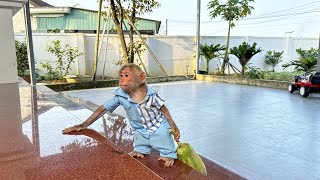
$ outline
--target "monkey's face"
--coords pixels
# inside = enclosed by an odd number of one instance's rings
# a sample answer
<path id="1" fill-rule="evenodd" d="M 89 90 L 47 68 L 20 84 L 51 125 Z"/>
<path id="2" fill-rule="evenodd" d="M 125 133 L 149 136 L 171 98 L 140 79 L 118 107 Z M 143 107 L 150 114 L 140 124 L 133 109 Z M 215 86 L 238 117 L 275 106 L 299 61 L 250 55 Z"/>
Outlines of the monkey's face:
<path id="1" fill-rule="evenodd" d="M 126 92 L 129 92 L 135 89 L 138 84 L 139 86 L 139 82 L 137 82 L 138 78 L 133 77 L 136 76 L 137 76 L 130 68 L 126 68 L 122 70 L 119 75 L 119 84 L 122 89 Z"/>

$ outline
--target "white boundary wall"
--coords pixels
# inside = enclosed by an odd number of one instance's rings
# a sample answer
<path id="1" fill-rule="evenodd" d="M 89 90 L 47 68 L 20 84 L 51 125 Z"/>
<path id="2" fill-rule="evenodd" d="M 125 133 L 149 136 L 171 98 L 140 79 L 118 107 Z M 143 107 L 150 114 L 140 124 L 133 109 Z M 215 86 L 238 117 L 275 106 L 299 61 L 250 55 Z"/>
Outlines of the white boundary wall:
<path id="1" fill-rule="evenodd" d="M 195 68 L 195 38 L 191 36 L 143 36 L 153 52 L 169 75 L 192 74 Z M 72 46 L 78 47 L 79 51 L 85 54 L 78 58 L 72 66 L 72 70 L 70 74 L 85 74 L 92 75 L 93 60 L 94 56 L 95 34 L 85 34 L 81 33 L 69 34 L 59 34 L 33 33 L 34 51 L 36 63 L 36 67 L 42 75 L 45 71 L 40 64 L 46 62 L 53 62 L 55 58 L 52 54 L 45 51 L 47 45 L 54 40 L 61 40 L 63 44 L 69 44 Z M 295 49 L 301 48 L 303 49 L 318 48 L 319 45 L 318 38 L 273 37 L 241 37 L 237 36 L 230 39 L 230 47 L 236 46 L 245 41 L 251 44 L 255 42 L 263 51 L 253 57 L 249 63 L 264 70 L 271 70 L 271 68 L 264 63 L 264 56 L 268 50 L 284 51 L 283 57 L 283 61 L 276 67 L 276 71 L 282 71 L 281 65 L 298 57 Z M 110 35 L 107 51 L 107 58 L 105 72 L 105 76 L 112 77 L 117 77 L 117 72 L 120 67 L 115 65 L 122 57 L 122 52 L 120 43 L 117 35 Z M 142 53 L 141 58 L 146 67 L 149 75 L 164 75 L 148 51 L 146 50 Z M 226 37 L 222 36 L 201 36 L 201 44 L 220 44 L 224 45 L 226 41 Z M 104 57 L 106 46 L 106 36 L 105 36 L 98 64 L 97 75 L 101 77 L 104 61 Z M 217 68 L 218 62 L 217 58 L 210 61 L 210 72 L 214 72 Z M 230 62 L 240 70 L 241 67 L 236 57 L 230 54 Z M 206 66 L 205 59 L 201 57 L 200 66 L 200 70 L 205 70 Z M 15 40 L 24 41 L 24 34 L 15 34 Z"/>

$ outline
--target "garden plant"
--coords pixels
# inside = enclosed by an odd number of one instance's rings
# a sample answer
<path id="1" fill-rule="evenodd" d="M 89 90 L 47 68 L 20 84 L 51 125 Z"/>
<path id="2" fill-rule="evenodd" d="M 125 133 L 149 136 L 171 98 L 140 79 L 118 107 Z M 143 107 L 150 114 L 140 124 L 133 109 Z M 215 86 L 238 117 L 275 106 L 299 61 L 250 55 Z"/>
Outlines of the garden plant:
<path id="1" fill-rule="evenodd" d="M 275 72 L 275 68 L 282 60 L 282 56 L 284 52 L 284 51 L 279 52 L 275 51 L 267 51 L 266 55 L 265 56 L 265 63 L 268 65 L 272 66 L 272 71 Z"/>
<path id="2" fill-rule="evenodd" d="M 61 45 L 61 41 L 59 40 L 54 40 L 56 41 L 52 41 L 52 45 L 48 45 L 46 48 L 46 51 L 51 53 L 55 55 L 56 59 L 55 62 L 55 66 L 52 66 L 49 62 L 43 63 L 41 63 L 41 66 L 46 69 L 47 73 L 45 79 L 48 80 L 59 80 L 63 79 L 64 75 L 65 77 L 71 69 L 71 64 L 74 63 L 75 59 L 80 56 L 84 54 L 80 52 L 79 51 L 77 47 L 72 47 L 68 44 L 66 44 L 62 49 Z"/>
<path id="3" fill-rule="evenodd" d="M 257 45 L 257 43 L 255 42 L 251 45 L 245 42 L 244 42 L 237 47 L 234 47 L 230 49 L 230 54 L 232 54 L 236 56 L 239 60 L 240 63 L 242 67 L 241 74 L 244 75 L 245 71 L 247 67 L 246 67 L 248 63 L 254 55 L 261 52 L 262 51 L 261 49 L 256 47 Z"/>
<path id="4" fill-rule="evenodd" d="M 299 56 L 298 60 L 294 60 L 290 62 L 283 65 L 284 69 L 290 67 L 290 66 L 294 66 L 294 69 L 300 71 L 307 72 L 311 72 L 316 70 L 317 60 L 318 54 L 318 50 L 313 48 L 311 48 L 308 50 L 304 50 L 300 48 L 298 49 L 296 49 L 296 51 L 299 55 Z"/>
<path id="5" fill-rule="evenodd" d="M 213 59 L 220 56 L 220 55 L 219 51 L 224 50 L 225 50 L 225 46 L 218 44 L 214 45 L 216 44 L 207 45 L 207 44 L 204 45 L 200 44 L 200 55 L 204 56 L 204 57 L 206 60 L 206 72 L 209 73 L 209 62 Z"/>

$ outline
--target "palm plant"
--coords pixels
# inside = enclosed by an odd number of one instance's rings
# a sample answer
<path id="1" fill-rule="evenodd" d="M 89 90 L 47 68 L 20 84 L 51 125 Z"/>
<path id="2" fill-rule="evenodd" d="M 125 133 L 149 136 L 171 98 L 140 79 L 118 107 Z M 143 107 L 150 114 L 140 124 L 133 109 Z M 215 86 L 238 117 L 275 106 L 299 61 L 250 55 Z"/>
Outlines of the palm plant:
<path id="1" fill-rule="evenodd" d="M 200 55 L 204 56 L 206 60 L 206 70 L 209 74 L 209 63 L 212 59 L 220 56 L 219 51 L 224 50 L 225 50 L 225 46 L 224 45 L 216 44 L 218 45 L 213 44 L 209 45 L 205 44 L 205 45 L 200 44 Z"/>
<path id="2" fill-rule="evenodd" d="M 285 68 L 284 69 L 290 66 L 295 66 L 294 69 L 300 71 L 308 72 L 313 71 L 316 69 L 318 53 L 318 50 L 313 48 L 312 48 L 308 50 L 304 50 L 300 48 L 298 49 L 296 49 L 296 51 L 299 55 L 299 59 L 298 60 L 294 60 L 288 63 L 281 65 Z"/>
<path id="3" fill-rule="evenodd" d="M 230 49 L 230 54 L 232 54 L 236 56 L 239 60 L 240 64 L 241 64 L 242 68 L 241 74 L 244 75 L 244 74 L 246 67 L 247 64 L 254 55 L 262 51 L 261 49 L 256 47 L 257 43 L 255 41 L 252 46 L 245 42 L 244 42 L 237 47 L 234 47 Z"/>
<path id="4" fill-rule="evenodd" d="M 276 68 L 274 67 L 282 61 L 282 56 L 284 52 L 284 51 L 279 52 L 273 51 L 267 51 L 266 55 L 265 56 L 265 62 L 267 65 L 271 65 L 272 67 L 272 71 L 275 72 L 274 68 Z"/>

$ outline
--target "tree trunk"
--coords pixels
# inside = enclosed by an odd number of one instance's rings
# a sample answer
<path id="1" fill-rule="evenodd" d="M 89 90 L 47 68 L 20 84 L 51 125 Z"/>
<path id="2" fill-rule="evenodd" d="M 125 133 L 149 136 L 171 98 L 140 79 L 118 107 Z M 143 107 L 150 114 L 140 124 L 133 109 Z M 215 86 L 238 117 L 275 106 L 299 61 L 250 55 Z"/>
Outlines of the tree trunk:
<path id="1" fill-rule="evenodd" d="M 99 0 L 98 18 L 97 27 L 96 37 L 95 48 L 94 56 L 93 73 L 93 81 L 95 81 L 96 77 L 97 67 L 98 59 L 99 43 L 99 38 L 100 26 L 101 16 L 102 0 Z"/>
<path id="2" fill-rule="evenodd" d="M 207 59 L 206 63 L 207 61 L 207 64 L 206 69 L 208 75 L 209 73 L 209 61 Z"/>
<path id="3" fill-rule="evenodd" d="M 130 47 L 129 51 L 130 53 L 129 58 L 129 62 L 132 63 L 134 62 L 134 45 L 133 34 L 134 30 L 132 26 L 130 24 L 130 30 L 129 34 L 130 38 L 130 45 L 129 49 Z M 131 19 L 132 17 L 131 21 L 133 22 L 133 24 L 135 23 L 136 9 L 136 0 L 133 0 L 132 3 L 133 3 L 132 6 L 132 10 Z"/>
<path id="4" fill-rule="evenodd" d="M 241 74 L 244 75 L 245 71 L 245 65 L 242 65 L 242 70 Z"/>
<path id="5" fill-rule="evenodd" d="M 231 24 L 231 20 L 229 20 L 228 32 L 226 46 L 225 52 L 222 65 L 221 66 L 221 71 L 223 75 L 225 70 L 225 65 L 226 65 L 225 61 L 228 57 L 229 44 L 230 36 Z"/>
<path id="6" fill-rule="evenodd" d="M 126 64 L 129 62 L 128 59 L 128 53 L 125 40 L 123 31 L 121 25 L 121 23 L 120 23 L 116 13 L 115 5 L 114 0 L 110 0 L 110 4 L 112 12 L 113 19 L 116 27 L 121 44 L 121 47 L 123 52 L 124 60 Z"/>

